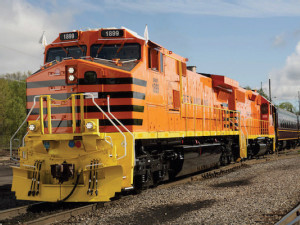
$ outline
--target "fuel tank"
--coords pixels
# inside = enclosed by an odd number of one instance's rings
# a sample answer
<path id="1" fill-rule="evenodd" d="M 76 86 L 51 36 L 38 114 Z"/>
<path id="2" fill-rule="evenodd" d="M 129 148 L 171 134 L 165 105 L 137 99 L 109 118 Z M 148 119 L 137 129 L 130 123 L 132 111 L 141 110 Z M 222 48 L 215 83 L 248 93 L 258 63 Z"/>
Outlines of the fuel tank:
<path id="1" fill-rule="evenodd" d="M 249 152 L 253 153 L 251 155 L 256 157 L 261 156 L 266 154 L 269 148 L 268 144 L 266 143 L 265 139 L 258 139 L 257 141 L 252 143 L 248 145 L 248 152 Z"/>
<path id="2" fill-rule="evenodd" d="M 179 145 L 174 148 L 179 152 L 179 157 L 171 163 L 171 169 L 176 168 L 175 176 L 177 177 L 189 174 L 216 166 L 219 164 L 222 152 L 222 148 L 220 143 L 215 143 L 211 144 L 189 145 Z"/>

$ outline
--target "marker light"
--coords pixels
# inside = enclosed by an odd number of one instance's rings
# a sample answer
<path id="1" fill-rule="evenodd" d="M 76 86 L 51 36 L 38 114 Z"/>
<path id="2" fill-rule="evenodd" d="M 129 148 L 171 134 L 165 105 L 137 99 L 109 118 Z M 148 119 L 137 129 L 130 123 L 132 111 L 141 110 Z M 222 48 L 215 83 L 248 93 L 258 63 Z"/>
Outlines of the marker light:
<path id="1" fill-rule="evenodd" d="M 75 144 L 76 147 L 79 148 L 81 147 L 81 142 L 80 141 L 76 141 Z"/>
<path id="2" fill-rule="evenodd" d="M 29 128 L 30 131 L 35 131 L 36 130 L 36 126 L 34 124 L 30 124 L 28 128 Z"/>
<path id="3" fill-rule="evenodd" d="M 72 74 L 76 71 L 75 70 L 73 67 L 69 67 L 68 70 L 69 73 Z"/>
<path id="4" fill-rule="evenodd" d="M 75 76 L 73 75 L 69 75 L 68 79 L 69 79 L 70 82 L 73 82 L 75 80 Z"/>
<path id="5" fill-rule="evenodd" d="M 48 141 L 43 141 L 43 143 L 44 147 L 48 150 L 50 147 L 50 142 Z"/>
<path id="6" fill-rule="evenodd" d="M 91 122 L 87 122 L 85 126 L 86 126 L 87 129 L 93 129 L 94 128 L 94 124 Z"/>
<path id="7" fill-rule="evenodd" d="M 68 144 L 69 146 L 69 147 L 73 148 L 75 146 L 75 142 L 72 140 L 70 140 Z"/>

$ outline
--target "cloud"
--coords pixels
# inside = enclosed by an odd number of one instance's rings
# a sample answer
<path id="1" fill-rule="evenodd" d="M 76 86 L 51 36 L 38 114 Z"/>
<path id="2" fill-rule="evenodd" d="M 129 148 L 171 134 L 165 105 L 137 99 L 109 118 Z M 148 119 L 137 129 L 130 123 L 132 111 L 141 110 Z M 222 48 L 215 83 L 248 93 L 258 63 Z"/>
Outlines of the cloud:
<path id="1" fill-rule="evenodd" d="M 286 34 L 278 34 L 280 35 L 276 35 L 273 41 L 273 46 L 276 47 L 280 47 L 285 45 L 286 44 L 285 35 Z"/>
<path id="2" fill-rule="evenodd" d="M 286 62 L 284 67 L 278 70 L 275 70 L 270 73 L 271 80 L 272 84 L 272 94 L 274 97 L 275 95 L 278 100 L 293 100 L 297 98 L 297 94 L 300 89 L 300 40 L 297 45 L 294 53 L 287 57 Z"/>
<path id="3" fill-rule="evenodd" d="M 0 28 L 1 32 L 0 43 L 0 74 L 21 71 L 25 71 L 29 70 L 33 72 L 38 69 L 43 62 L 43 55 L 44 49 L 38 42 L 43 32 L 45 30 L 48 43 L 53 41 L 57 36 L 59 32 L 65 31 L 71 22 L 74 14 L 67 10 L 62 11 L 54 5 L 52 10 L 47 11 L 24 0 L 2 0 L 0 3 Z"/>
<path id="4" fill-rule="evenodd" d="M 259 17 L 296 16 L 300 16 L 300 2 L 297 0 L 262 0 L 258 1 L 248 0 L 209 0 L 211 1 L 203 0 L 150 0 L 104 0 L 104 6 L 125 11 L 137 11 L 145 13 L 173 13 L 184 14 L 209 15 L 235 17 Z"/>

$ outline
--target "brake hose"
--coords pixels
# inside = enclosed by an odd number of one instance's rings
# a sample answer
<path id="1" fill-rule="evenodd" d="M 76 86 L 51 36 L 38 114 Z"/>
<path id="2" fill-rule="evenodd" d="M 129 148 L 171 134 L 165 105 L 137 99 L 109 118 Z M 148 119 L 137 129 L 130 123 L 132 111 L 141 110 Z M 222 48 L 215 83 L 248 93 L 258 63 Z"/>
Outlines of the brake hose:
<path id="1" fill-rule="evenodd" d="M 82 172 L 82 171 L 78 173 L 77 176 L 76 181 L 73 187 L 73 188 L 69 194 L 63 199 L 58 201 L 58 202 L 62 202 L 66 201 L 70 196 L 71 198 L 71 196 L 75 190 L 79 182 L 79 178 Z"/>

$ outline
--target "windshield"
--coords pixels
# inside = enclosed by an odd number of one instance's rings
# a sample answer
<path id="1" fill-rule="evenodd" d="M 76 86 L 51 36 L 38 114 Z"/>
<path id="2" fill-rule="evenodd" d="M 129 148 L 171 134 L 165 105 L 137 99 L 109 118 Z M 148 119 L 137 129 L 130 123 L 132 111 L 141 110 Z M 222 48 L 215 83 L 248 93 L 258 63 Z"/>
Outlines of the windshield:
<path id="1" fill-rule="evenodd" d="M 107 45 L 102 46 L 102 44 L 96 44 L 91 46 L 91 57 L 96 58 L 106 59 L 110 60 L 118 58 L 118 59 L 125 60 L 136 59 L 140 59 L 141 55 L 141 47 L 139 44 L 133 43 L 134 44 L 130 43 L 122 45 L 121 44 Z"/>
<path id="2" fill-rule="evenodd" d="M 79 46 L 81 47 L 75 46 L 66 47 L 62 48 L 63 47 L 52 48 L 48 49 L 46 58 L 46 62 L 50 62 L 54 60 L 61 61 L 64 59 L 62 58 L 71 57 L 77 59 L 83 56 L 86 56 L 86 48 L 88 48 L 84 45 Z"/>

